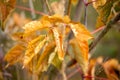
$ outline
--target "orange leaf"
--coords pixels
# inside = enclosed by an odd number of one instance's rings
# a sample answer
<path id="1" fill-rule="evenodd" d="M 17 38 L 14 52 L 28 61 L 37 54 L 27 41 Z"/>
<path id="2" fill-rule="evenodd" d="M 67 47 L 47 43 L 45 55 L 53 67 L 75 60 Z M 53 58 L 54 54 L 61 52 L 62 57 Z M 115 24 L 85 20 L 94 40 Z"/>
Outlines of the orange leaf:
<path id="1" fill-rule="evenodd" d="M 18 44 L 16 45 L 5 55 L 4 60 L 8 62 L 9 64 L 7 65 L 11 65 L 14 64 L 22 59 L 23 55 L 23 53 L 25 49 L 21 44 Z"/>
<path id="2" fill-rule="evenodd" d="M 28 43 L 27 49 L 25 53 L 23 65 L 26 66 L 32 59 L 36 54 L 35 53 L 35 49 L 38 43 L 42 41 L 41 40 L 45 39 L 44 38 L 44 36 L 40 36 L 42 35 L 39 36 Z"/>
<path id="3" fill-rule="evenodd" d="M 89 49 L 88 44 L 88 40 L 92 38 L 91 34 L 90 33 L 87 29 L 85 29 L 84 25 L 83 25 L 80 23 L 77 24 L 75 23 L 71 24 L 70 25 L 70 26 L 79 44 L 81 51 L 84 56 L 85 59 L 88 60 L 88 55 Z"/>
<path id="4" fill-rule="evenodd" d="M 63 45 L 63 40 L 62 42 L 63 38 L 62 40 L 62 35 L 59 34 L 57 28 L 53 27 L 55 28 L 52 28 L 54 35 L 56 43 L 56 45 L 58 49 L 58 56 L 60 60 L 63 60 L 64 58 L 65 52 L 64 54 Z"/>
<path id="5" fill-rule="evenodd" d="M 42 71 L 43 68 L 46 66 L 43 66 L 44 62 L 47 59 L 47 61 L 48 61 L 49 55 L 51 54 L 51 52 L 53 52 L 55 47 L 55 43 L 54 42 L 51 42 L 47 44 L 46 47 L 44 48 L 44 50 L 40 56 L 40 57 L 36 66 L 36 70 L 38 72 Z M 48 63 L 48 62 L 47 63 Z"/>

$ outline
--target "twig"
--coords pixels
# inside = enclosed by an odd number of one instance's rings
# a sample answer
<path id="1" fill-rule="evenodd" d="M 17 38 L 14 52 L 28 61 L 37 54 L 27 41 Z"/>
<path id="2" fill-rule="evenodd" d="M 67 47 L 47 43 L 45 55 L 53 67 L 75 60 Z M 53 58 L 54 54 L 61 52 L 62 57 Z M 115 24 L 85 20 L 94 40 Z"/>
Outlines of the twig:
<path id="1" fill-rule="evenodd" d="M 114 25 L 119 19 L 120 21 L 120 11 L 113 19 L 109 21 L 109 22 L 103 30 L 96 38 L 90 45 L 89 47 L 90 47 L 89 51 L 92 51 L 94 48 L 98 43 L 105 35 L 111 28 L 113 24 Z"/>
<path id="2" fill-rule="evenodd" d="M 27 11 L 34 12 L 37 14 L 38 14 L 43 16 L 48 15 L 42 12 L 38 11 L 28 8 L 22 6 L 18 6 L 16 5 L 15 7 L 20 9 L 23 10 Z"/>
<path id="3" fill-rule="evenodd" d="M 45 3 L 48 9 L 50 16 L 52 14 L 52 10 L 50 6 L 49 5 L 48 0 L 45 0 Z"/>
<path id="4" fill-rule="evenodd" d="M 76 8 L 74 16 L 73 21 L 78 21 L 79 23 L 80 19 L 80 14 L 82 6 L 81 4 L 82 2 L 81 1 L 83 0 L 79 0 L 77 5 Z"/>
<path id="5" fill-rule="evenodd" d="M 69 0 L 67 12 L 67 15 L 70 16 L 71 8 L 71 4 L 72 0 Z"/>
<path id="6" fill-rule="evenodd" d="M 34 8 L 32 0 L 29 0 L 29 5 L 32 10 L 34 10 Z M 36 17 L 36 15 L 34 11 L 32 11 L 31 14 L 33 19 L 37 18 Z"/>
<path id="7" fill-rule="evenodd" d="M 85 10 L 84 15 L 84 24 L 87 28 L 87 9 L 88 5 L 87 4 L 87 0 L 83 0 L 85 6 L 84 9 Z"/>
<path id="8" fill-rule="evenodd" d="M 90 33 L 93 34 L 94 34 L 99 31 L 104 29 L 106 27 L 104 26 L 101 27 L 97 29 Z"/>
<path id="9" fill-rule="evenodd" d="M 91 76 L 87 75 L 88 76 L 83 76 L 83 78 L 87 78 L 92 79 L 92 78 L 100 80 L 107 80 L 109 79 L 105 78 L 95 76 Z M 77 68 L 75 71 L 69 74 L 68 73 L 67 79 L 69 79 L 74 75 L 80 71 L 80 68 Z M 80 73 L 81 75 L 81 72 Z"/>

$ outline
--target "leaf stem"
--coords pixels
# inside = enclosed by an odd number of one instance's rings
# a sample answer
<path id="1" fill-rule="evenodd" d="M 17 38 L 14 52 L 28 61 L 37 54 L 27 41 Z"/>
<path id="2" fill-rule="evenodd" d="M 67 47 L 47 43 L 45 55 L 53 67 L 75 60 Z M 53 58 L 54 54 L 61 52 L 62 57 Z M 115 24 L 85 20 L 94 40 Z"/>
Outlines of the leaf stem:
<path id="1" fill-rule="evenodd" d="M 113 19 L 109 21 L 105 28 L 103 30 L 96 38 L 97 39 L 93 39 L 95 40 L 90 44 L 89 48 L 90 47 L 89 51 L 92 51 L 94 48 L 98 43 L 105 35 L 112 27 L 112 25 L 113 25 L 118 21 L 120 20 L 120 11 Z"/>

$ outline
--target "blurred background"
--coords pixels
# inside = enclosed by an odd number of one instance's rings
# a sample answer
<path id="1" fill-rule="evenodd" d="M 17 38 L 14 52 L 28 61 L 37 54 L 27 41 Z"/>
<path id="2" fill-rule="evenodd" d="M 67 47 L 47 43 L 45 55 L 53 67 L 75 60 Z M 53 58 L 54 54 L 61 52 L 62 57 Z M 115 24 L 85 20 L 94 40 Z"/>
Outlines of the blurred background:
<path id="1" fill-rule="evenodd" d="M 48 14 L 48 11 L 46 6 L 44 0 L 17 0 L 17 2 L 14 10 L 10 13 L 6 23 L 5 22 L 6 29 L 5 27 L 5 31 L 0 30 L 0 80 L 35 80 L 34 75 L 32 75 L 24 69 L 21 68 L 23 67 L 19 64 L 16 64 L 7 68 L 5 68 L 6 63 L 4 62 L 3 58 L 5 54 L 15 43 L 12 39 L 11 36 L 11 34 L 22 30 L 21 27 L 27 23 L 33 20 L 35 20 L 40 19 L 41 15 L 39 12 L 44 12 L 42 13 Z M 105 59 L 103 60 L 116 59 L 120 62 L 120 30 L 118 27 L 119 25 L 115 25 L 105 36 L 99 43 L 95 48 L 90 54 L 91 55 L 91 59 L 97 59 L 98 57 L 102 57 Z M 98 15 L 94 8 L 93 9 L 92 4 L 90 4 L 87 8 L 87 28 L 90 32 L 94 32 L 92 31 L 96 30 L 96 19 Z M 81 76 L 80 71 L 78 67 L 78 64 L 76 64 L 71 67 L 68 67 L 66 70 L 66 74 L 68 78 L 68 80 L 81 80 Z M 85 7 L 82 0 L 79 2 L 81 2 L 80 7 L 78 11 L 79 11 L 79 20 L 76 19 L 75 15 L 76 6 L 78 5 L 72 5 L 71 14 L 71 16 L 70 14 L 72 20 L 80 21 L 80 22 L 84 23 Z M 96 76 L 101 77 L 106 77 L 105 73 L 104 72 L 98 64 L 98 67 L 96 67 L 96 71 L 100 71 L 102 72 L 97 72 Z M 95 38 L 100 32 L 100 31 L 94 34 L 93 35 Z M 49 3 L 51 3 L 59 0 L 49 0 Z M 63 80 L 61 79 L 60 78 L 60 74 L 55 80 Z M 47 78 L 43 78 L 40 80 L 47 80 Z M 35 12 L 31 10 L 35 10 L 37 12 Z M 96 78 L 95 80 L 101 80 Z M 120 72 L 119 73 L 120 75 Z"/>

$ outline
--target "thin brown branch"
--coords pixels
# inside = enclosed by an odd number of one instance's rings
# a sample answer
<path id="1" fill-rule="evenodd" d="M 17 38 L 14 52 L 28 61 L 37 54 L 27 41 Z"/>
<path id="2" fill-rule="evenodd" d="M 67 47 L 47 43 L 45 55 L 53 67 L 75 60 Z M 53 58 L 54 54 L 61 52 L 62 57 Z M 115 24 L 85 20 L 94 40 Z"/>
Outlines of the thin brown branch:
<path id="1" fill-rule="evenodd" d="M 16 5 L 15 7 L 20 9 L 23 10 L 33 12 L 35 12 L 36 14 L 43 15 L 41 16 L 48 15 L 42 12 L 38 11 L 25 7 Z"/>
<path id="2" fill-rule="evenodd" d="M 68 4 L 67 15 L 70 16 L 71 8 L 71 4 L 72 0 L 69 0 Z"/>
<path id="3" fill-rule="evenodd" d="M 113 19 L 109 21 L 109 22 L 103 30 L 96 38 L 97 39 L 93 39 L 95 40 L 90 44 L 89 48 L 90 47 L 89 51 L 92 51 L 94 48 L 105 35 L 112 27 L 112 25 L 113 25 L 120 20 L 120 13 L 118 13 Z"/>

